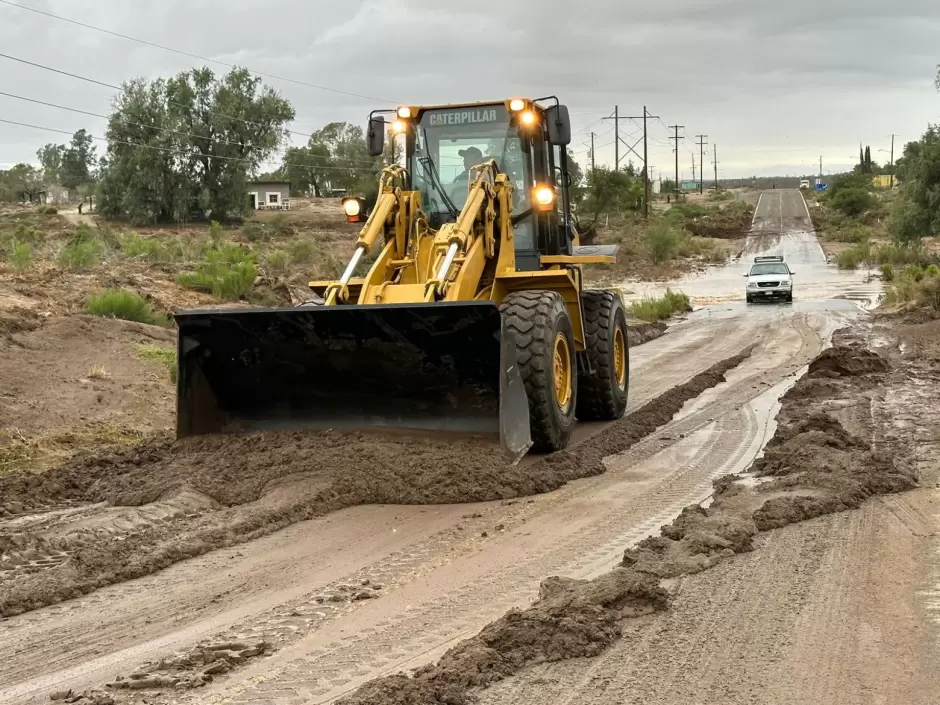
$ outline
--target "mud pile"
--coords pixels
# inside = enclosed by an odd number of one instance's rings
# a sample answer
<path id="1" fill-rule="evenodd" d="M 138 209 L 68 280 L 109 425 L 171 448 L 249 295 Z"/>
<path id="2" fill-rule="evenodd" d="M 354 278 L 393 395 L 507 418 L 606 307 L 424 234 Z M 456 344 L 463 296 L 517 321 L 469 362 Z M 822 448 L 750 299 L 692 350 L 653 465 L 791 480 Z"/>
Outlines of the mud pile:
<path id="1" fill-rule="evenodd" d="M 590 581 L 550 578 L 541 583 L 539 600 L 526 610 L 513 610 L 483 629 L 479 634 L 449 650 L 437 663 L 420 669 L 411 677 L 401 674 L 371 681 L 351 695 L 338 701 L 343 705 L 415 705 L 419 704 L 464 705 L 471 703 L 470 688 L 483 687 L 503 679 L 529 665 L 598 655 L 620 636 L 621 619 L 641 616 L 666 609 L 669 597 L 653 577 L 625 569 L 618 569 Z"/>
<path id="2" fill-rule="evenodd" d="M 725 557 L 753 550 L 752 538 L 758 533 L 838 511 L 857 508 L 871 496 L 906 491 L 917 486 L 916 471 L 890 448 L 875 449 L 871 443 L 849 432 L 834 416 L 820 409 L 825 402 L 850 400 L 881 382 L 890 365 L 885 359 L 859 346 L 837 345 L 821 353 L 809 366 L 807 375 L 796 383 L 783 398 L 777 431 L 747 474 L 758 481 L 756 486 L 743 486 L 735 476 L 718 479 L 711 504 L 707 510 L 696 504 L 686 508 L 673 523 L 662 528 L 660 536 L 646 539 L 625 552 L 623 565 L 661 577 L 674 577 L 706 569 Z M 829 385 L 820 387 L 821 379 Z"/>
<path id="3" fill-rule="evenodd" d="M 508 465 L 496 447 L 474 440 L 458 441 L 346 432 L 274 432 L 235 436 L 199 436 L 174 444 L 160 442 L 81 461 L 37 476 L 0 477 L 1 517 L 23 516 L 51 506 L 102 503 L 105 508 L 146 506 L 158 502 L 177 509 L 176 514 L 160 522 L 142 523 L 125 531 L 59 528 L 53 535 L 10 529 L 0 522 L 0 540 L 15 546 L 4 560 L 17 563 L 21 574 L 0 584 L 0 616 L 10 616 L 85 594 L 103 586 L 144 576 L 189 558 L 263 536 L 297 522 L 360 504 L 440 504 L 498 500 L 552 491 L 572 480 L 605 472 L 603 457 L 623 451 L 671 419 L 687 401 L 724 380 L 724 374 L 750 355 L 750 348 L 674 388 L 572 449 L 514 466 Z M 56 556 L 53 567 L 44 556 Z"/>

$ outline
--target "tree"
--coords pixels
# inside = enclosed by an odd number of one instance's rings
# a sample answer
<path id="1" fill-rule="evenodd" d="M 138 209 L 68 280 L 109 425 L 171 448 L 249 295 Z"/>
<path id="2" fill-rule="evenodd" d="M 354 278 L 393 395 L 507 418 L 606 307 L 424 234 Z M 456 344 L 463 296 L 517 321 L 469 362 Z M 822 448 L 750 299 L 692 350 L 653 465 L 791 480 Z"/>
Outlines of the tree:
<path id="1" fill-rule="evenodd" d="M 897 175 L 902 184 L 899 197 L 891 214 L 890 227 L 892 234 L 896 240 L 907 243 L 920 241 L 922 237 L 940 235 L 940 125 L 930 125 L 920 140 L 906 144 L 902 156 L 896 163 Z"/>
<path id="2" fill-rule="evenodd" d="M 332 122 L 312 134 L 308 143 L 308 148 L 318 164 L 312 168 L 319 184 L 329 183 L 333 188 L 338 188 L 349 192 L 360 191 L 367 187 L 367 182 L 375 182 L 381 167 L 381 160 L 369 156 L 362 128 L 345 122 Z M 329 159 L 323 164 L 325 155 L 329 155 Z"/>
<path id="3" fill-rule="evenodd" d="M 96 148 L 91 137 L 83 128 L 74 133 L 70 145 L 67 149 L 63 147 L 59 176 L 62 186 L 71 189 L 76 189 L 83 184 L 94 181 L 94 169 L 96 161 Z"/>
<path id="4" fill-rule="evenodd" d="M 866 173 L 871 174 L 873 173 L 872 165 L 873 165 L 871 157 L 870 146 L 866 146 L 865 151 L 865 155 Z"/>
<path id="5" fill-rule="evenodd" d="M 60 178 L 60 171 L 64 154 L 67 148 L 63 145 L 58 145 L 49 143 L 45 145 L 37 151 L 37 156 L 45 176 L 52 183 L 58 183 Z"/>
<path id="6" fill-rule="evenodd" d="M 19 163 L 3 173 L 3 184 L 4 198 L 14 201 L 28 200 L 35 201 L 45 189 L 45 183 L 43 171 L 29 164 Z"/>
<path id="7" fill-rule="evenodd" d="M 299 147 L 292 147 L 286 150 L 283 162 L 282 170 L 291 185 L 291 193 L 295 195 L 307 195 L 312 192 L 317 198 L 323 195 L 325 187 L 328 182 L 332 158 L 326 145 L 318 144 L 313 146 Z"/>
<path id="8" fill-rule="evenodd" d="M 115 101 L 115 109 L 109 119 L 107 154 L 103 164 L 99 192 L 99 211 L 106 215 L 127 217 L 136 222 L 163 222 L 184 219 L 194 211 L 217 220 L 242 215 L 248 208 L 246 189 L 249 174 L 254 174 L 288 136 L 286 125 L 296 115 L 290 103 L 245 70 L 236 68 L 219 78 L 207 67 L 184 72 L 172 78 L 149 81 L 139 79 L 126 83 Z"/>
<path id="9" fill-rule="evenodd" d="M 614 213 L 621 214 L 625 212 L 638 210 L 642 203 L 643 189 L 642 180 L 638 179 L 633 175 L 624 171 L 614 171 L 604 166 L 598 166 L 587 174 L 586 181 L 586 193 L 583 206 L 586 213 L 590 214 L 594 222 L 598 221 L 601 215 Z"/>

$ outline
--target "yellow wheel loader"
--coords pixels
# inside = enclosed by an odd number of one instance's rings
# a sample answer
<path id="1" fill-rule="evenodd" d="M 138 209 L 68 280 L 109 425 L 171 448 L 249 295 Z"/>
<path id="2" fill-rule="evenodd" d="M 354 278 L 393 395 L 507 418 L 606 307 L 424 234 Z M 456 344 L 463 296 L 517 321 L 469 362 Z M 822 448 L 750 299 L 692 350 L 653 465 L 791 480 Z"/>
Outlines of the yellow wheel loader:
<path id="1" fill-rule="evenodd" d="M 310 282 L 315 301 L 293 308 L 179 311 L 177 435 L 297 428 L 343 429 L 396 428 L 439 434 L 450 431 L 491 436 L 514 462 L 530 450 L 549 453 L 567 446 L 576 420 L 614 420 L 624 415 L 629 381 L 628 325 L 618 292 L 584 289 L 582 265 L 616 261 L 616 246 L 581 246 L 570 206 L 566 147 L 572 138 L 568 109 L 553 97 L 460 105 L 404 107 L 370 114 L 367 138 L 370 155 L 382 155 L 387 132 L 404 147 L 401 162 L 383 170 L 378 197 L 365 221 L 348 265 L 339 280 Z M 349 221 L 365 218 L 365 202 L 352 197 L 342 204 Z"/>

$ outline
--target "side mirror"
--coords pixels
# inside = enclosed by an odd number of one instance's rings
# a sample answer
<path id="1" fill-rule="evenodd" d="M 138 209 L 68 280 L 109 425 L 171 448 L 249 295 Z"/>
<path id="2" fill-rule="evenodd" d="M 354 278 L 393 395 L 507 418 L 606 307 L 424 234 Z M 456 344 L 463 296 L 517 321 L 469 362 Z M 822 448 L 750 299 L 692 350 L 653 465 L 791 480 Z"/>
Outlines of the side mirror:
<path id="1" fill-rule="evenodd" d="M 566 146 L 570 144 L 571 140 L 571 126 L 569 114 L 567 106 L 563 105 L 558 105 L 547 108 L 545 112 L 547 123 L 549 143 L 556 146 Z"/>
<path id="2" fill-rule="evenodd" d="M 742 276 L 746 277 L 745 278 L 749 276 L 749 274 L 748 273 L 744 273 Z"/>
<path id="3" fill-rule="evenodd" d="M 367 146 L 369 155 L 373 157 L 377 157 L 382 155 L 384 150 L 385 128 L 385 119 L 377 118 L 370 119 L 367 134 Z"/>
<path id="4" fill-rule="evenodd" d="M 796 272 L 792 271 L 790 273 L 791 276 L 795 276 L 796 274 Z"/>

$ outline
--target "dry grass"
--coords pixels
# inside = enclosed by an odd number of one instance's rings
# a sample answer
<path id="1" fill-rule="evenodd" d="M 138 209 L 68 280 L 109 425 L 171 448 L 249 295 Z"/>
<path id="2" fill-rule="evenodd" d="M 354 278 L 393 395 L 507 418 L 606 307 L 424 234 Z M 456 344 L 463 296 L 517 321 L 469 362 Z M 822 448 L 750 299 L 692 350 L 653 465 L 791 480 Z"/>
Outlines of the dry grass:
<path id="1" fill-rule="evenodd" d="M 111 376 L 103 366 L 95 364 L 91 367 L 88 374 L 88 379 L 107 379 Z"/>
<path id="2" fill-rule="evenodd" d="M 35 436 L 27 437 L 14 428 L 6 431 L 7 438 L 0 442 L 0 475 L 16 472 L 40 472 L 58 466 L 83 453 L 98 452 L 106 449 L 138 444 L 146 439 L 147 435 L 138 430 L 123 426 L 104 424 L 96 424 L 77 428 L 63 428 L 50 430 Z"/>

